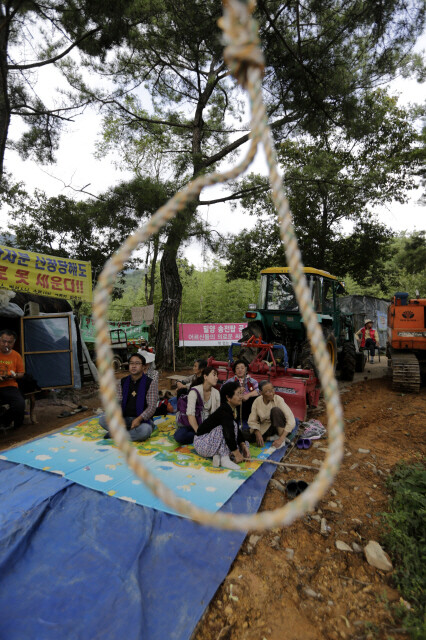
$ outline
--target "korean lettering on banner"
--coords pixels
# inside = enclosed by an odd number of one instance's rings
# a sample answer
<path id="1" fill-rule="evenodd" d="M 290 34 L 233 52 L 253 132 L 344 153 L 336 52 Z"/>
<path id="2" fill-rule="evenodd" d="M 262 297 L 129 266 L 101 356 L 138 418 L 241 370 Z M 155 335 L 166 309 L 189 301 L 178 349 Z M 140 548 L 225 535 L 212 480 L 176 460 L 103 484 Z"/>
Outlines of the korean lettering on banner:
<path id="1" fill-rule="evenodd" d="M 0 245 L 0 286 L 4 288 L 60 298 L 92 301 L 92 284 L 90 263 L 24 251 Z"/>
<path id="2" fill-rule="evenodd" d="M 237 341 L 242 337 L 242 329 L 247 326 L 246 323 L 206 323 L 204 324 L 180 324 L 179 329 L 180 345 L 192 346 L 200 346 L 209 344 L 212 346 L 217 346 L 228 345 L 232 342 Z"/>

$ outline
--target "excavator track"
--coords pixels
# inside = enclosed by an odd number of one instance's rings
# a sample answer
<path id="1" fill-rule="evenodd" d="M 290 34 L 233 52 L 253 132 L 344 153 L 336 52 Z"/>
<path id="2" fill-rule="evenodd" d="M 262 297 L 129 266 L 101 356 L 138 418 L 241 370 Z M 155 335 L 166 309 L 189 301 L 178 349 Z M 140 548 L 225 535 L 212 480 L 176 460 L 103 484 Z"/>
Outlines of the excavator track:
<path id="1" fill-rule="evenodd" d="M 392 383 L 393 389 L 418 393 L 420 389 L 420 365 L 418 360 L 414 354 L 406 353 L 400 354 L 392 353 Z"/>

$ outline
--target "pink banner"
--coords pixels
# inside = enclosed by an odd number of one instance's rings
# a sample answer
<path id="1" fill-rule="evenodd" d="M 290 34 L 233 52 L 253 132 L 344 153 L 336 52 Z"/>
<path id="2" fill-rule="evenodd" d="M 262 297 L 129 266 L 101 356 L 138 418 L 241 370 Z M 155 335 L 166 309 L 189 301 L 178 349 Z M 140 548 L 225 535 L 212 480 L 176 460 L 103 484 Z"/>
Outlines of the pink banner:
<path id="1" fill-rule="evenodd" d="M 179 324 L 179 346 L 203 346 L 207 345 L 216 346 L 225 346 L 229 345 L 233 342 L 237 342 L 242 336 L 242 331 L 247 325 L 247 323 L 208 323 L 204 324 Z"/>

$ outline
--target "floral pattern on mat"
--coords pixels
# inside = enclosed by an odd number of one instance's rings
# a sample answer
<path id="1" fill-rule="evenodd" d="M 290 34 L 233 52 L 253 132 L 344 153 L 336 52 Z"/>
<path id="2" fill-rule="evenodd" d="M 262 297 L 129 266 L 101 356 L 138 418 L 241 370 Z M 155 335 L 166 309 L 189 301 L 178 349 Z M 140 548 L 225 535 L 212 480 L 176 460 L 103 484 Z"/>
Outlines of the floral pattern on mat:
<path id="1" fill-rule="evenodd" d="M 175 512 L 158 500 L 130 470 L 113 440 L 102 440 L 105 432 L 100 426 L 97 416 L 74 423 L 59 433 L 52 434 L 2 453 L 1 458 L 58 474 L 86 487 L 100 491 L 110 496 L 171 513 Z M 132 443 L 146 466 L 180 497 L 211 511 L 217 511 L 259 466 L 259 462 L 271 453 L 270 447 L 251 447 L 252 461 L 241 464 L 239 472 L 212 467 L 212 461 L 197 455 L 192 445 L 178 446 L 173 436 L 176 426 L 174 415 L 156 419 L 156 427 L 150 439 L 141 443 Z"/>

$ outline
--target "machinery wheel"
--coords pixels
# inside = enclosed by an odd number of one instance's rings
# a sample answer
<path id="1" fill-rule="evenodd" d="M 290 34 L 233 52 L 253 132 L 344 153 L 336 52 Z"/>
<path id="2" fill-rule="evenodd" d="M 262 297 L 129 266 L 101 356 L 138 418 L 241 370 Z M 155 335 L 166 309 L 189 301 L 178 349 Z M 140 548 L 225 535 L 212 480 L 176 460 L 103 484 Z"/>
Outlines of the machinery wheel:
<path id="1" fill-rule="evenodd" d="M 365 368 L 366 360 L 366 356 L 365 356 L 363 351 L 359 351 L 361 352 L 356 352 L 356 367 L 355 371 L 358 372 L 363 372 Z"/>
<path id="2" fill-rule="evenodd" d="M 258 338 L 262 338 L 264 330 L 262 323 L 259 321 L 253 321 L 248 323 L 248 326 L 242 330 L 242 339 L 239 341 L 246 341 L 253 335 Z"/>
<path id="3" fill-rule="evenodd" d="M 112 364 L 114 372 L 117 372 L 121 370 L 122 361 L 120 357 L 121 356 L 115 355 L 113 357 Z"/>
<path id="4" fill-rule="evenodd" d="M 262 338 L 264 330 L 262 323 L 259 321 L 253 321 L 248 323 L 248 326 L 242 330 L 242 338 L 238 342 L 243 342 L 248 340 L 251 336 L 255 336 L 257 338 Z M 239 353 L 238 358 L 246 362 L 247 365 L 251 363 L 257 356 L 257 349 L 253 349 L 245 347 L 243 347 Z"/>
<path id="5" fill-rule="evenodd" d="M 326 344 L 326 348 L 329 354 L 332 366 L 335 372 L 337 365 L 337 342 L 334 334 L 331 328 L 325 327 L 323 329 L 324 337 Z"/>
<path id="6" fill-rule="evenodd" d="M 420 365 L 416 356 L 411 353 L 392 353 L 392 383 L 393 389 L 400 391 L 416 392 L 417 394 L 420 390 Z"/>
<path id="7" fill-rule="evenodd" d="M 345 341 L 343 345 L 342 350 L 340 364 L 340 380 L 352 381 L 355 373 L 357 356 L 355 346 L 351 341 Z"/>
<path id="8" fill-rule="evenodd" d="M 280 341 L 281 342 L 285 338 L 287 331 L 287 327 L 284 322 L 278 321 L 274 321 L 271 326 L 271 332 L 275 339 Z"/>
<path id="9" fill-rule="evenodd" d="M 318 373 L 314 362 L 314 358 L 311 350 L 311 346 L 309 340 L 305 340 L 302 344 L 301 351 L 301 365 L 302 369 L 312 369 L 317 377 Z"/>

